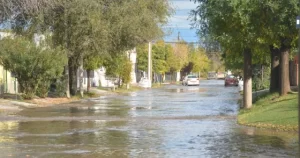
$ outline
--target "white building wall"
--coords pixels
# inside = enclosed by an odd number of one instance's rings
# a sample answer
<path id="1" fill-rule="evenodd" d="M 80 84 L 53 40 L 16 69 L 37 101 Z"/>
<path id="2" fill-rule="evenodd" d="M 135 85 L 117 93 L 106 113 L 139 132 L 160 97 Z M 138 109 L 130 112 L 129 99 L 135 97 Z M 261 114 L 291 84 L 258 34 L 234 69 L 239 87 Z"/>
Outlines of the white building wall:
<path id="1" fill-rule="evenodd" d="M 18 86 L 17 82 L 14 77 L 11 77 L 11 72 L 4 69 L 3 66 L 0 65 L 0 93 L 16 93 L 18 90 Z M 8 32 L 0 32 L 0 40 L 7 37 L 12 37 L 12 33 Z"/>
<path id="2" fill-rule="evenodd" d="M 136 65 L 137 61 L 136 63 L 137 59 L 136 61 L 137 55 L 136 48 L 134 48 L 134 49 L 127 52 L 127 54 L 132 64 L 131 77 L 131 84 L 135 84 L 137 83 L 136 72 Z"/>
<path id="3" fill-rule="evenodd" d="M 90 81 L 92 81 L 92 86 L 96 86 L 99 87 L 97 86 L 106 87 L 113 87 L 114 85 L 113 81 L 110 79 L 106 78 L 105 72 L 106 74 L 106 69 L 103 67 L 100 68 L 94 71 L 94 78 Z"/>
<path id="4" fill-rule="evenodd" d="M 101 67 L 98 69 L 94 70 L 94 77 L 90 79 L 91 81 L 91 86 L 93 87 L 97 87 L 101 86 L 102 87 L 113 87 L 114 85 L 114 80 L 116 79 L 106 78 L 105 72 L 106 74 L 106 70 L 105 67 Z M 133 50 L 127 51 L 128 58 L 129 58 L 132 64 L 131 79 L 131 84 L 135 84 L 137 83 L 136 74 L 136 63 L 137 53 L 135 47 Z M 88 78 L 84 77 L 83 82 L 83 88 L 86 89 L 87 87 L 87 79 Z M 80 78 L 81 77 L 77 76 L 77 86 L 79 89 L 80 85 Z M 78 72 L 77 74 L 79 74 Z"/>

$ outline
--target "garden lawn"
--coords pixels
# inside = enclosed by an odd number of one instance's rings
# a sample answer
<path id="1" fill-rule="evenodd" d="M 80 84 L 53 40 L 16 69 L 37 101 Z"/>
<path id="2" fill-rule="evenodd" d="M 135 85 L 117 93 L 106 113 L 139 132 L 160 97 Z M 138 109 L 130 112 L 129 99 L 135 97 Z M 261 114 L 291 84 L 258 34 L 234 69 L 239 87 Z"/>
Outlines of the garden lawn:
<path id="1" fill-rule="evenodd" d="M 244 109 L 239 111 L 238 119 L 238 123 L 244 125 L 257 127 L 262 128 L 267 128 L 284 131 L 298 131 L 298 106 L 297 102 L 298 94 L 289 94 L 280 98 L 278 93 L 273 94 L 269 94 L 265 96 L 260 98 L 257 102 L 254 103 L 252 109 L 248 110 Z"/>

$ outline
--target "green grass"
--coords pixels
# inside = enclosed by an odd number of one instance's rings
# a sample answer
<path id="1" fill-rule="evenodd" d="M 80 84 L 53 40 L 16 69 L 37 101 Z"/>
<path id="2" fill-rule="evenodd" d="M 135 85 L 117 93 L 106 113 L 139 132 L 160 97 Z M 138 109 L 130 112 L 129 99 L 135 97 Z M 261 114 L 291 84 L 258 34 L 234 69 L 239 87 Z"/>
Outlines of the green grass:
<path id="1" fill-rule="evenodd" d="M 251 126 L 263 128 L 268 128 L 277 130 L 290 131 L 298 131 L 298 98 L 298 94 L 289 94 L 280 98 L 278 93 L 273 94 L 269 94 L 260 98 L 253 106 L 252 109 L 248 110 L 245 109 L 241 110 L 238 116 L 238 122 L 239 124 Z"/>

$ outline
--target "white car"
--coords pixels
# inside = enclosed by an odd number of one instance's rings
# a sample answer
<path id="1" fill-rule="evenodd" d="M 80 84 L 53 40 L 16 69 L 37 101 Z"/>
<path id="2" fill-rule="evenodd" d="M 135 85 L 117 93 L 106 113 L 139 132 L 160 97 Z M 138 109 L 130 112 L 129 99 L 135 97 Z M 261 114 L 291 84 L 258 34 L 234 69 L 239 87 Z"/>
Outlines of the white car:
<path id="1" fill-rule="evenodd" d="M 186 86 L 195 85 L 199 85 L 200 83 L 199 78 L 195 75 L 189 75 L 185 76 L 182 82 L 182 84 Z"/>
<path id="2" fill-rule="evenodd" d="M 140 83 L 139 81 L 139 86 L 145 88 L 150 88 L 150 84 L 148 79 L 146 78 L 141 78 Z"/>

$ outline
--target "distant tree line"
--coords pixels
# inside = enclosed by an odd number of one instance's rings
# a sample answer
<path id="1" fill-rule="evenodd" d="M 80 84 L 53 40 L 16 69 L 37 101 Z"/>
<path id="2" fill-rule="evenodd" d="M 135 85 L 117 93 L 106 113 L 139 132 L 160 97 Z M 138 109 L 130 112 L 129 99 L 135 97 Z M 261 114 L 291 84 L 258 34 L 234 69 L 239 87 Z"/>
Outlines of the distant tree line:
<path id="1" fill-rule="evenodd" d="M 185 70 L 185 73 L 189 74 L 190 73 L 194 73 L 200 76 L 200 73 L 205 73 L 212 69 L 211 62 L 207 56 L 206 52 L 203 48 L 199 47 L 199 48 L 189 44 L 182 40 L 176 43 L 172 44 L 166 44 L 163 40 L 159 40 L 153 44 L 152 49 L 152 70 L 155 76 L 157 74 L 162 76 L 163 79 L 167 72 L 173 73 L 180 72 Z M 138 69 L 144 71 L 148 71 L 148 44 L 138 45 L 137 50 L 138 54 L 137 59 Z"/>

